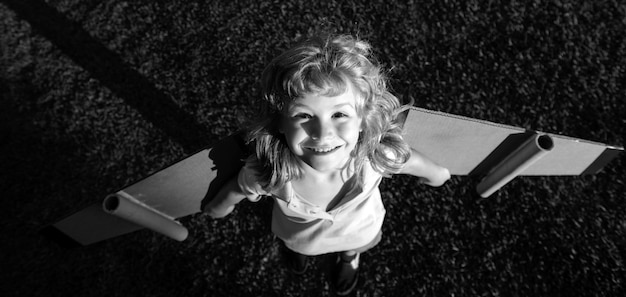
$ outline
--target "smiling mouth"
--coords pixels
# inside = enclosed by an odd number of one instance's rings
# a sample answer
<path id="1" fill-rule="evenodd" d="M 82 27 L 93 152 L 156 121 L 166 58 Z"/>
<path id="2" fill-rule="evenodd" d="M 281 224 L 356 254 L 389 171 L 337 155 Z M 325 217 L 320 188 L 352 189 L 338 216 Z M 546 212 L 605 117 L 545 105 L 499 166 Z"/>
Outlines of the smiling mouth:
<path id="1" fill-rule="evenodd" d="M 332 152 L 336 150 L 342 146 L 337 146 L 335 147 L 305 147 L 305 149 L 313 152 L 319 154 L 323 154 Z"/>

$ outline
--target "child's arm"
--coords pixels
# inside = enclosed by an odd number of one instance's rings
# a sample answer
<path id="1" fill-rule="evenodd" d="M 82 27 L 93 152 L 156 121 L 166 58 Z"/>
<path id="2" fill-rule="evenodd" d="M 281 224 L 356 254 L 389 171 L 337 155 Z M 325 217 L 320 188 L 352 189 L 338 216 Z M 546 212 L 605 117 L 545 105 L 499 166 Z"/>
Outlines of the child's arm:
<path id="1" fill-rule="evenodd" d="M 443 185 L 450 177 L 450 174 L 448 169 L 437 164 L 422 154 L 411 148 L 411 157 L 399 173 L 413 175 L 419 177 L 422 182 L 428 185 L 436 187 Z"/>
<path id="2" fill-rule="evenodd" d="M 212 218 L 222 218 L 226 216 L 232 212 L 236 204 L 247 197 L 243 193 L 238 183 L 237 175 L 229 180 L 224 185 L 219 191 L 217 195 L 205 206 L 204 211 L 208 213 Z"/>

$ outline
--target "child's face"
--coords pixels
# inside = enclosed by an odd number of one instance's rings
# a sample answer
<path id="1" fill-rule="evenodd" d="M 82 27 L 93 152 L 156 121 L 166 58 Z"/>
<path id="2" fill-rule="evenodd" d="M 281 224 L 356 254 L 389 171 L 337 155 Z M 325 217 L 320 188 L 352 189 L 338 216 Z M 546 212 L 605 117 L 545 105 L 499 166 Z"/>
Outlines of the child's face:
<path id="1" fill-rule="evenodd" d="M 329 97 L 312 94 L 302 96 L 296 99 L 288 105 L 283 114 L 280 126 L 280 132 L 284 134 L 289 148 L 300 161 L 314 169 L 321 172 L 327 172 L 343 168 L 350 157 L 350 153 L 355 149 L 361 129 L 362 121 L 356 110 L 356 97 L 352 89 L 348 88 L 346 92 L 337 96 Z"/>

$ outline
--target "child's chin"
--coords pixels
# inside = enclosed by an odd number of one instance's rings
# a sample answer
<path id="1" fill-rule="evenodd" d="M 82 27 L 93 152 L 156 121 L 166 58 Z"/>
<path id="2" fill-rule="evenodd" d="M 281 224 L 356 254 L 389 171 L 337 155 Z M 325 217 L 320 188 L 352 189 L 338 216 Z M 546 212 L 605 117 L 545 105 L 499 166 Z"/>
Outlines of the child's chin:
<path id="1" fill-rule="evenodd" d="M 336 170 L 342 170 L 340 169 L 344 167 L 346 161 L 339 161 L 335 158 L 331 158 L 329 155 L 328 158 L 323 157 L 319 158 L 319 157 L 311 159 L 304 163 L 306 163 L 312 168 L 318 171 L 322 172 Z"/>

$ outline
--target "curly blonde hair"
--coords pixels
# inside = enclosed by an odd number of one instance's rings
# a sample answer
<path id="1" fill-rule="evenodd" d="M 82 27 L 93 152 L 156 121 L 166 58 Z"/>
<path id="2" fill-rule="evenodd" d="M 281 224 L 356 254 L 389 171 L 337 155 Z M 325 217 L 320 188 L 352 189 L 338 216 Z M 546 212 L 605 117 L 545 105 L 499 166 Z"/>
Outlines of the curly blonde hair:
<path id="1" fill-rule="evenodd" d="M 363 184 L 363 166 L 368 160 L 373 169 L 386 176 L 398 172 L 410 157 L 410 148 L 402 138 L 400 125 L 395 121 L 397 114 L 404 110 L 398 99 L 387 90 L 386 78 L 381 67 L 373 57 L 370 45 L 366 42 L 350 35 L 321 35 L 303 41 L 273 59 L 263 72 L 261 80 L 265 113 L 263 117 L 249 132 L 247 141 L 256 142 L 256 154 L 251 157 L 255 168 L 259 173 L 261 185 L 267 188 L 281 187 L 288 181 L 300 178 L 302 174 L 295 157 L 287 146 L 284 136 L 279 131 L 280 118 L 283 111 L 294 99 L 307 94 L 314 94 L 331 97 L 343 94 L 351 85 L 356 92 L 356 111 L 363 120 L 363 130 L 356 146 L 351 154 L 359 184 Z"/>

